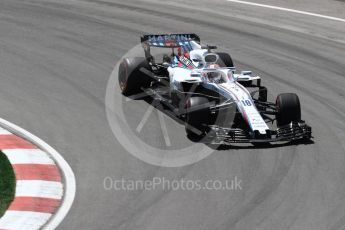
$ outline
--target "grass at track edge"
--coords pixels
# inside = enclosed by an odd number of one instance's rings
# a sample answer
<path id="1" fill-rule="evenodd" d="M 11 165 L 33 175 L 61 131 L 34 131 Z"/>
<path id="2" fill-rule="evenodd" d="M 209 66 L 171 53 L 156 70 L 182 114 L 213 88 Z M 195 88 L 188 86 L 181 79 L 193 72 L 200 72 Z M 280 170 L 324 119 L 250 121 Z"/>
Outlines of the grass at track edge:
<path id="1" fill-rule="evenodd" d="M 15 195 L 16 181 L 15 175 L 12 166 L 7 157 L 1 150 L 0 153 L 0 217 L 3 216 L 3 215 L 13 200 Z"/>

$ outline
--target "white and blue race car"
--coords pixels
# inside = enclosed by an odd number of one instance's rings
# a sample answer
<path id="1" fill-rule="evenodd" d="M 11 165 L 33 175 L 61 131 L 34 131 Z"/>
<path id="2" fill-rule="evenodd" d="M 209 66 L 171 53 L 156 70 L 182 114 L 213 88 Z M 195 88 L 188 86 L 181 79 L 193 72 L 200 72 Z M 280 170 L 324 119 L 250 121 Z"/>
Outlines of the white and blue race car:
<path id="1" fill-rule="evenodd" d="M 301 110 L 298 95 L 291 93 L 286 93 L 278 95 L 275 103 L 267 101 L 267 88 L 261 85 L 261 80 L 259 76 L 252 76 L 251 71 L 236 72 L 230 55 L 226 53 L 214 52 L 216 46 L 200 46 L 200 38 L 194 34 L 165 34 L 161 35 L 145 35 L 140 38 L 144 49 L 145 57 L 132 57 L 123 59 L 119 67 L 119 83 L 123 95 L 138 98 L 149 95 L 155 100 L 163 104 L 177 117 L 183 119 L 187 134 L 193 140 L 206 140 L 210 142 L 219 144 L 242 143 L 264 143 L 282 141 L 307 140 L 311 138 L 311 128 L 301 118 Z M 162 50 L 156 54 L 152 50 L 158 48 Z"/>

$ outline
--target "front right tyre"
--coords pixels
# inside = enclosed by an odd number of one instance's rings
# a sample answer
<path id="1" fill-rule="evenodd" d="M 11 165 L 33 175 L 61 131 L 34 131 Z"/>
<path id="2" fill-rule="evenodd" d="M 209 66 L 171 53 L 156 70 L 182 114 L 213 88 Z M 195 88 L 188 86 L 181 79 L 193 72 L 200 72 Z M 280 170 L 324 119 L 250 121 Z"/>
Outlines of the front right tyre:
<path id="1" fill-rule="evenodd" d="M 279 127 L 287 125 L 291 123 L 292 122 L 297 122 L 301 120 L 301 112 L 300 103 L 299 99 L 297 95 L 293 93 L 285 93 L 277 96 L 276 103 L 277 114 L 276 115 L 277 126 Z"/>

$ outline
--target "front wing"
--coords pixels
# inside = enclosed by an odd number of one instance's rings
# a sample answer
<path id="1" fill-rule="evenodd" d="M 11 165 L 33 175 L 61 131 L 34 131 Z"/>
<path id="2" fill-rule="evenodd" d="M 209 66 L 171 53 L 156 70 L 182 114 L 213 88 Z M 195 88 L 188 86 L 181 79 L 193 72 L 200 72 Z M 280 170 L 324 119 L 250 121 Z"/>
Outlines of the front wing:
<path id="1" fill-rule="evenodd" d="M 212 144 L 220 144 L 243 143 L 266 143 L 275 142 L 294 141 L 303 139 L 307 140 L 312 138 L 312 131 L 311 127 L 307 125 L 303 120 L 298 122 L 293 122 L 283 127 L 278 128 L 275 130 L 270 130 L 268 135 L 265 136 L 251 135 L 247 132 L 241 129 L 236 128 L 236 129 L 231 128 L 227 128 L 215 126 L 210 126 L 210 131 L 207 136 L 210 140 Z"/>

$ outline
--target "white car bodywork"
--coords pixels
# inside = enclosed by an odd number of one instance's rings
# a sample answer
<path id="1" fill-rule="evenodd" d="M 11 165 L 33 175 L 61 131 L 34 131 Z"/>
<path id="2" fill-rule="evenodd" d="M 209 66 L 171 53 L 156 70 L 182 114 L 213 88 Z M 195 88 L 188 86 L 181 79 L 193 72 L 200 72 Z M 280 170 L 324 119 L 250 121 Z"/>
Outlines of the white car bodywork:
<path id="1" fill-rule="evenodd" d="M 257 131 L 262 135 L 266 134 L 269 128 L 257 109 L 251 95 L 245 87 L 241 85 L 238 81 L 248 81 L 260 79 L 258 76 L 252 76 L 250 71 L 245 71 L 240 74 L 235 74 L 234 68 L 221 68 L 213 63 L 206 63 L 205 58 L 208 54 L 212 54 L 206 49 L 202 49 L 198 43 L 191 41 L 193 49 L 190 53 L 190 59 L 197 68 L 191 69 L 178 67 L 173 65 L 168 68 L 170 80 L 170 90 L 183 92 L 182 85 L 183 82 L 201 84 L 206 88 L 214 91 L 233 102 L 235 102 L 239 111 L 253 132 Z M 217 77 L 217 81 L 212 80 L 207 76 L 211 74 Z"/>

